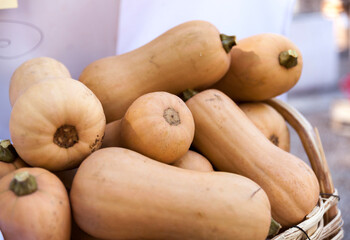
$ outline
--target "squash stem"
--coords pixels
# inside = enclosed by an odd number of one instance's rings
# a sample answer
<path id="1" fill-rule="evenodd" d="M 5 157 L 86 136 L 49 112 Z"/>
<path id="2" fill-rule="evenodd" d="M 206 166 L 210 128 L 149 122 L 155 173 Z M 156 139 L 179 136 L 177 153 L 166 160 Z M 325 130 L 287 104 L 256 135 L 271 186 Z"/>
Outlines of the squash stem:
<path id="1" fill-rule="evenodd" d="M 224 49 L 225 49 L 226 53 L 229 53 L 232 48 L 232 47 L 236 45 L 236 36 L 231 36 L 223 34 L 220 34 L 220 38 Z"/>
<path id="2" fill-rule="evenodd" d="M 180 98 L 181 96 L 181 99 L 185 102 L 198 93 L 199 92 L 192 89 L 188 89 L 182 92 Z"/>
<path id="3" fill-rule="evenodd" d="M 37 189 L 37 185 L 36 178 L 32 175 L 27 172 L 28 171 L 22 171 L 24 172 L 20 172 L 16 173 L 14 177 L 10 183 L 10 190 L 14 192 L 17 196 L 22 196 L 30 194 L 36 191 Z"/>
<path id="4" fill-rule="evenodd" d="M 272 237 L 278 234 L 279 230 L 281 229 L 281 225 L 276 221 L 272 218 L 271 217 L 271 222 L 269 231 L 268 236 L 269 237 L 271 238 Z"/>
<path id="5" fill-rule="evenodd" d="M 298 63 L 298 55 L 296 51 L 292 49 L 289 49 L 289 50 L 281 52 L 279 56 L 279 61 L 280 65 L 288 69 L 293 67 L 297 65 Z"/>
<path id="6" fill-rule="evenodd" d="M 8 163 L 13 163 L 18 156 L 18 155 L 15 149 L 11 143 L 10 140 L 1 140 L 0 143 L 0 161 Z"/>

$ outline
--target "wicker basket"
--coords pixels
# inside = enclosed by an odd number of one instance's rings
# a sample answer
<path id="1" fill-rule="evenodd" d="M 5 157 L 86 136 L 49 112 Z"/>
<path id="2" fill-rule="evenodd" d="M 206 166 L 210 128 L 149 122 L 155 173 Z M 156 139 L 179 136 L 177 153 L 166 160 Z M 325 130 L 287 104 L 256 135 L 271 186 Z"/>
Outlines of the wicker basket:
<path id="1" fill-rule="evenodd" d="M 272 99 L 265 102 L 275 108 L 296 131 L 303 145 L 305 151 L 309 159 L 311 166 L 317 177 L 320 185 L 320 196 L 318 204 L 311 213 L 307 215 L 304 221 L 297 225 L 284 231 L 273 238 L 273 240 L 280 240 L 284 239 L 289 240 L 310 239 L 315 240 L 331 239 L 333 240 L 342 239 L 344 235 L 343 228 L 342 230 L 343 222 L 340 211 L 337 207 L 337 204 L 340 198 L 336 189 L 334 188 L 331 176 L 320 139 L 317 129 L 312 127 L 310 123 L 294 108 L 282 101 L 277 99 Z"/>

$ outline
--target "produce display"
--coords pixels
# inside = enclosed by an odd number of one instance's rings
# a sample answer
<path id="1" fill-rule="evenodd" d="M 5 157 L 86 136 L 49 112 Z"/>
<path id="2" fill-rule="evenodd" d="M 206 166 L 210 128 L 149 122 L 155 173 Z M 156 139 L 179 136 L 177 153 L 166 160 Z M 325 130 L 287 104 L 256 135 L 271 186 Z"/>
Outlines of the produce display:
<path id="1" fill-rule="evenodd" d="M 263 240 L 276 234 L 281 227 L 283 231 L 301 222 L 318 205 L 320 186 L 314 172 L 306 163 L 289 152 L 290 148 L 289 130 L 283 117 L 263 101 L 287 92 L 299 79 L 302 68 L 302 56 L 297 47 L 285 37 L 275 34 L 261 34 L 239 40 L 236 47 L 235 36 L 222 35 L 215 26 L 206 21 L 190 21 L 174 27 L 142 47 L 126 54 L 103 58 L 89 64 L 82 72 L 78 80 L 72 79 L 66 67 L 55 59 L 44 57 L 30 59 L 15 70 L 10 82 L 10 102 L 13 107 L 9 124 L 11 139 L 0 141 L 0 228 L 6 240 L 29 239 L 47 240 L 52 239 L 113 239 L 117 240 L 160 239 L 208 239 Z"/>

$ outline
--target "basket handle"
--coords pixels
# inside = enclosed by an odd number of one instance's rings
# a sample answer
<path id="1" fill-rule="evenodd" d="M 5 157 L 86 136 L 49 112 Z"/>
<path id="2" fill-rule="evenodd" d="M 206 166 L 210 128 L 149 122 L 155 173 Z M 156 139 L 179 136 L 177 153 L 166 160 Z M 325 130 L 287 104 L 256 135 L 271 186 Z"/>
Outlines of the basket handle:
<path id="1" fill-rule="evenodd" d="M 334 187 L 330 171 L 325 156 L 320 138 L 317 129 L 312 127 L 308 120 L 297 110 L 293 107 L 282 101 L 274 98 L 264 101 L 271 106 L 281 114 L 284 118 L 293 128 L 297 133 L 303 145 L 305 151 L 309 159 L 312 168 L 319 182 L 320 188 L 321 193 L 329 194 L 333 194 L 335 190 Z M 336 205 L 329 209 L 325 216 L 324 220 L 326 224 L 332 220 L 336 216 L 338 212 L 337 206 Z"/>

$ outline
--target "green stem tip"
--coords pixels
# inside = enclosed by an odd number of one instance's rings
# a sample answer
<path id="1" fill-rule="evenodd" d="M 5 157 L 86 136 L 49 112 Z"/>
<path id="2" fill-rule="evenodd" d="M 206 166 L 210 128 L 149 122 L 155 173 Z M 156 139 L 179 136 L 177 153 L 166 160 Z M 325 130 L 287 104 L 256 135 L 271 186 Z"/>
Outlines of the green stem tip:
<path id="1" fill-rule="evenodd" d="M 293 67 L 297 65 L 298 63 L 298 55 L 296 51 L 291 49 L 289 49 L 289 50 L 281 52 L 279 56 L 279 62 L 281 66 L 283 66 L 288 69 Z"/>
<path id="2" fill-rule="evenodd" d="M 0 143 L 0 161 L 8 163 L 12 163 L 18 156 L 18 155 L 15 149 L 11 143 L 10 140 L 1 140 Z"/>
<path id="3" fill-rule="evenodd" d="M 192 89 L 188 89 L 184 91 L 180 94 L 181 99 L 185 102 L 198 93 L 199 92 Z"/>
<path id="4" fill-rule="evenodd" d="M 22 196 L 30 194 L 36 191 L 37 189 L 37 185 L 36 178 L 32 175 L 27 172 L 28 171 L 22 171 L 24 172 L 20 172 L 16 173 L 14 177 L 10 183 L 10 185 L 9 189 L 14 192 L 17 196 Z"/>
<path id="5" fill-rule="evenodd" d="M 232 47 L 236 45 L 236 38 L 235 36 L 231 36 L 223 34 L 220 34 L 220 38 L 224 49 L 225 49 L 226 53 L 229 53 L 232 48 Z"/>
<path id="6" fill-rule="evenodd" d="M 272 237 L 278 234 L 279 230 L 282 228 L 280 224 L 272 218 L 271 217 L 271 222 L 269 231 L 268 236 L 268 237 Z"/>

